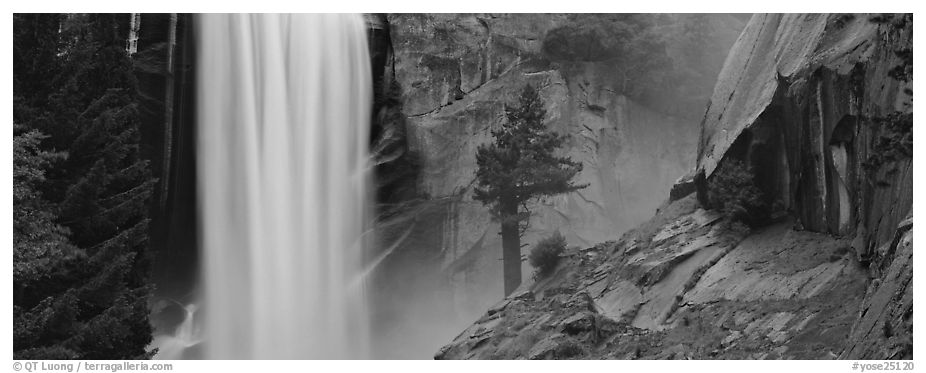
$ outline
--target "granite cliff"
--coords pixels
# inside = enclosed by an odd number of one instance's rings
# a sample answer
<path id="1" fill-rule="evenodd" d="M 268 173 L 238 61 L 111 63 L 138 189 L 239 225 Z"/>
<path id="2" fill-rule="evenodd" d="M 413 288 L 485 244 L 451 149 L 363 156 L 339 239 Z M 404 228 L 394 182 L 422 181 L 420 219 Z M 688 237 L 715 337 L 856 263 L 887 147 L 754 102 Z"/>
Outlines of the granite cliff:
<path id="1" fill-rule="evenodd" d="M 547 125 L 553 130 L 570 136 L 566 154 L 585 165 L 578 182 L 591 184 L 587 189 L 548 199 L 533 206 L 530 227 L 522 242 L 530 244 L 558 229 L 572 245 L 586 247 L 611 239 L 651 216 L 678 177 L 694 166 L 699 128 L 697 124 L 724 56 L 744 25 L 743 19 L 726 15 L 688 16 L 567 15 L 545 14 L 393 14 L 375 18 L 374 47 L 384 56 L 380 76 L 381 103 L 376 123 L 382 135 L 373 149 L 380 149 L 381 186 L 377 232 L 380 245 L 374 305 L 380 334 L 386 340 L 414 340 L 386 354 L 391 357 L 414 356 L 449 338 L 502 296 L 499 228 L 482 205 L 472 199 L 476 146 L 490 141 L 490 130 L 504 121 L 503 105 L 514 102 L 525 83 L 537 86 L 548 110 Z M 627 31 L 615 27 L 631 24 L 650 33 L 634 40 L 656 40 L 654 56 L 663 58 L 657 74 L 635 69 L 633 62 L 621 57 L 618 45 L 594 45 L 596 34 L 625 35 Z M 688 54 L 693 48 L 703 53 L 695 63 Z M 523 263 L 524 281 L 530 281 L 531 267 Z M 702 38 L 694 41 L 687 32 L 696 27 Z"/>
<path id="2" fill-rule="evenodd" d="M 753 15 L 727 57 L 702 120 L 695 164 L 672 188 L 671 197 L 650 220 L 624 234 L 619 240 L 568 249 L 555 273 L 496 304 L 436 354 L 436 358 L 542 358 L 857 359 L 912 358 L 912 119 L 912 65 L 908 63 L 912 44 L 912 15 Z M 755 173 L 755 182 L 770 207 L 769 220 L 751 229 L 707 208 L 708 185 L 722 165 L 735 160 L 748 164 Z"/>

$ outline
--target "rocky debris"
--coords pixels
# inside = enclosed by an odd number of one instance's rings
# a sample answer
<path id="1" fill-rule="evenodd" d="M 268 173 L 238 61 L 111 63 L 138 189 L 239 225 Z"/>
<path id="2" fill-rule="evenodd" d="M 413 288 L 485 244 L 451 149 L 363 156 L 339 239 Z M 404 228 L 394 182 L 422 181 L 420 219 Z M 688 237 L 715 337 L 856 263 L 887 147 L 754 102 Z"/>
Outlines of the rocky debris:
<path id="1" fill-rule="evenodd" d="M 573 340 L 567 338 L 562 335 L 555 334 L 541 341 L 532 347 L 528 354 L 528 359 L 533 360 L 564 359 L 573 358 L 584 354 L 583 348 Z"/>
<path id="2" fill-rule="evenodd" d="M 816 233 L 793 231 L 788 221 L 752 233 L 696 207 L 691 195 L 664 207 L 650 222 L 625 234 L 621 241 L 596 247 L 593 252 L 612 254 L 593 259 L 582 256 L 565 257 L 553 280 L 539 284 L 492 307 L 484 317 L 442 350 L 440 358 L 512 358 L 731 359 L 790 358 L 805 359 L 830 359 L 841 353 L 865 292 L 865 274 L 849 252 L 847 240 Z M 651 281 L 642 281 L 648 271 L 665 271 Z M 632 239 L 641 249 L 625 250 Z M 679 261 L 677 254 L 694 251 Z"/>
<path id="3" fill-rule="evenodd" d="M 547 359 L 555 357 L 555 353 L 558 346 L 557 339 L 562 339 L 560 335 L 553 335 L 542 340 L 532 347 L 528 353 L 528 360 L 536 360 Z"/>
<path id="4" fill-rule="evenodd" d="M 575 277 L 565 276 L 566 284 L 535 290 L 539 292 L 525 291 L 515 294 L 492 308 L 479 320 L 436 354 L 434 358 L 443 359 L 476 358 L 504 358 L 555 359 L 587 357 L 590 349 L 604 340 L 628 328 L 600 313 L 595 302 L 587 292 L 577 290 Z M 572 258 L 572 262 L 586 269 L 592 269 L 593 264 Z"/>
<path id="5" fill-rule="evenodd" d="M 522 290 L 524 291 L 517 292 L 511 295 L 511 299 L 516 300 L 523 300 L 521 301 L 529 300 L 533 300 L 535 297 L 534 292 L 531 290 Z"/>
<path id="6" fill-rule="evenodd" d="M 574 335 L 579 333 L 588 331 L 593 329 L 595 325 L 595 316 L 590 312 L 582 312 L 564 319 L 559 325 L 565 333 Z"/>
<path id="7" fill-rule="evenodd" d="M 619 274 L 603 284 L 593 283 L 588 289 L 595 297 L 596 306 L 612 319 L 630 321 L 636 328 L 661 329 L 660 324 L 677 308 L 681 293 L 688 290 L 709 265 L 713 264 L 740 240 L 745 231 L 732 229 L 726 224 L 718 224 L 721 215 L 693 207 L 688 210 L 680 212 L 676 219 L 653 231 L 652 235 L 647 237 L 624 237 L 636 241 L 634 250 L 625 251 L 619 262 L 621 266 L 620 271 L 613 271 L 614 263 L 605 263 L 595 270 L 608 269 Z M 602 277 L 601 272 L 593 272 L 593 276 Z"/>
<path id="8" fill-rule="evenodd" d="M 511 298 L 507 298 L 495 305 L 489 308 L 487 312 L 487 315 L 493 315 L 504 310 L 511 302 Z"/>

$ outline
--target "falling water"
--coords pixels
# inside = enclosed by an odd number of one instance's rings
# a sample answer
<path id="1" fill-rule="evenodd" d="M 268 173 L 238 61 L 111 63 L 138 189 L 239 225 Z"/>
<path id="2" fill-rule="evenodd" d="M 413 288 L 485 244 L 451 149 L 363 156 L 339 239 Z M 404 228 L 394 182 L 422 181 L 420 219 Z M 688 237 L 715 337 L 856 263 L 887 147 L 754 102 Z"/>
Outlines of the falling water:
<path id="1" fill-rule="evenodd" d="M 201 342 L 199 334 L 195 328 L 194 323 L 197 306 L 193 304 L 184 305 L 176 303 L 181 306 L 184 313 L 182 322 L 180 324 L 172 334 L 158 334 L 153 337 L 152 347 L 158 347 L 158 352 L 155 358 L 162 359 L 173 360 L 183 358 L 188 349 L 194 348 Z"/>
<path id="2" fill-rule="evenodd" d="M 198 50 L 198 137 L 199 197 L 203 241 L 204 353 L 206 358 L 242 359 L 367 358 L 368 325 L 360 271 L 367 201 L 369 124 L 371 92 L 370 68 L 362 16 L 350 15 L 261 15 L 202 15 L 197 18 Z"/>

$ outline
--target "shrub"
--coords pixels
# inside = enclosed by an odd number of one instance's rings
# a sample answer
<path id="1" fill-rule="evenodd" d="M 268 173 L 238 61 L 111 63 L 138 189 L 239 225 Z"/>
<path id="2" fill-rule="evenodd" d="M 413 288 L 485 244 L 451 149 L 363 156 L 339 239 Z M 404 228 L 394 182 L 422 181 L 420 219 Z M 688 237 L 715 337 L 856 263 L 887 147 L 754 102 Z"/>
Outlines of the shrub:
<path id="1" fill-rule="evenodd" d="M 913 157 L 913 116 L 912 112 L 906 113 L 897 111 L 892 113 L 885 117 L 872 118 L 869 125 L 876 130 L 877 135 L 872 141 L 872 149 L 867 160 L 863 162 L 863 166 L 871 178 L 883 164 Z"/>
<path id="2" fill-rule="evenodd" d="M 733 220 L 742 222 L 755 227 L 768 217 L 768 206 L 764 200 L 762 191 L 756 186 L 752 170 L 742 162 L 734 159 L 723 161 L 708 182 L 707 192 L 709 204 L 709 208 L 718 210 Z"/>
<path id="3" fill-rule="evenodd" d="M 566 240 L 559 232 L 555 232 L 552 236 L 546 238 L 539 241 L 531 251 L 528 257 L 530 264 L 537 269 L 538 276 L 544 276 L 550 273 L 556 266 L 559 260 L 559 256 L 564 250 L 566 246 Z"/>

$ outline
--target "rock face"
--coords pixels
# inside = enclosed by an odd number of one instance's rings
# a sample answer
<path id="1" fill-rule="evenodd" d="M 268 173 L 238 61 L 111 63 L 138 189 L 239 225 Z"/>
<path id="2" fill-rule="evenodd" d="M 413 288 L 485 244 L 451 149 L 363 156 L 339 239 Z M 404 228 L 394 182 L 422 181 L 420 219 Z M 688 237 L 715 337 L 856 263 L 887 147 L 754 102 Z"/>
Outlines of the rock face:
<path id="1" fill-rule="evenodd" d="M 791 15 L 754 15 L 727 58 L 702 125 L 696 168 L 673 188 L 672 199 L 650 220 L 616 241 L 570 252 L 555 274 L 530 286 L 531 297 L 506 300 L 436 353 L 435 358 L 586 358 L 861 359 L 912 358 L 912 155 L 884 145 L 899 135 L 888 117 L 912 112 L 911 96 L 905 93 L 910 83 L 893 78 L 906 49 L 911 48 L 912 24 L 904 15 Z M 778 201 L 773 222 L 751 231 L 703 208 L 705 187 L 717 166 L 729 158 L 745 161 L 756 172 L 755 182 L 766 196 Z"/>
<path id="2" fill-rule="evenodd" d="M 389 249 L 376 276 L 377 291 L 390 299 L 439 298 L 445 303 L 433 307 L 444 311 L 435 322 L 460 328 L 502 296 L 499 225 L 492 221 L 486 208 L 472 199 L 476 147 L 491 141 L 490 131 L 504 121 L 504 104 L 514 103 L 525 83 L 537 86 L 546 105 L 548 128 L 570 136 L 565 153 L 585 166 L 577 182 L 591 184 L 588 188 L 531 205 L 531 226 L 522 241 L 529 245 L 558 229 L 571 245 L 589 246 L 619 236 L 621 232 L 651 216 L 678 176 L 693 168 L 699 120 L 703 106 L 683 107 L 666 95 L 630 93 L 615 58 L 569 59 L 544 49 L 551 39 L 580 42 L 582 36 L 564 33 L 565 25 L 576 23 L 573 16 L 550 14 L 489 15 L 465 14 L 389 14 L 384 23 L 388 25 L 391 55 L 385 75 L 394 77 L 396 97 L 401 108 L 405 158 L 413 158 L 415 198 L 380 197 L 390 203 L 383 206 L 377 234 L 384 252 Z M 705 50 L 716 51 L 704 68 L 719 70 L 723 57 L 744 23 L 730 16 L 712 15 L 707 19 L 715 29 Z M 686 16 L 666 16 L 657 27 L 661 35 L 680 35 Z M 402 322 L 387 314 L 410 313 L 398 306 L 379 307 L 383 318 L 394 324 Z M 684 40 L 667 38 L 666 48 L 671 58 L 679 57 Z M 526 282 L 532 270 L 525 262 L 522 269 Z M 688 86 L 692 91 L 707 92 L 712 80 L 699 90 Z M 681 95 L 668 82 L 666 92 Z M 398 282 L 401 277 L 415 283 Z M 452 328 L 443 338 L 452 337 Z"/>
<path id="3" fill-rule="evenodd" d="M 887 126 L 875 124 L 875 119 L 892 113 L 912 111 L 912 97 L 903 92 L 912 85 L 890 77 L 889 70 L 902 63 L 896 52 L 909 47 L 912 34 L 912 21 L 905 25 L 901 16 L 886 23 L 872 22 L 867 15 L 792 15 L 769 14 L 755 16 L 743 32 L 726 61 L 703 122 L 697 166 L 708 178 L 724 158 L 743 159 L 757 171 L 757 181 L 767 194 L 780 201 L 783 207 L 792 210 L 806 229 L 841 235 L 862 234 L 860 256 L 864 259 L 880 244 L 890 239 L 896 226 L 912 209 L 912 158 L 899 159 L 872 167 L 865 165 L 881 150 L 877 148 L 881 136 L 887 135 Z"/>
<path id="4" fill-rule="evenodd" d="M 904 68 L 903 54 L 912 50 L 912 16 L 908 15 L 758 15 L 753 18 L 734 47 L 719 78 L 702 129 L 697 168 L 708 179 L 720 161 L 727 158 L 747 160 L 757 171 L 757 184 L 791 211 L 804 229 L 853 238 L 851 245 L 860 263 L 869 265 L 869 275 L 874 279 L 866 296 L 852 338 L 843 358 L 911 358 L 912 311 L 910 283 L 913 271 L 905 247 L 908 237 L 902 234 L 912 223 L 912 153 L 900 146 L 885 146 L 892 138 L 912 136 L 882 118 L 912 113 L 911 80 L 897 79 L 896 70 Z"/>
<path id="5" fill-rule="evenodd" d="M 856 265 L 847 240 L 816 233 L 794 231 L 789 219 L 751 233 L 745 229 L 700 208 L 692 195 L 664 207 L 652 220 L 625 234 L 619 241 L 602 244 L 586 250 L 573 250 L 550 279 L 539 282 L 524 295 L 504 300 L 436 354 L 439 359 L 549 358 L 694 359 L 759 359 L 772 358 L 827 359 L 838 357 L 855 321 L 859 305 L 865 294 L 865 271 Z"/>
<path id="6" fill-rule="evenodd" d="M 912 218 L 908 218 L 898 226 L 893 240 L 879 248 L 880 265 L 875 267 L 876 279 L 870 283 L 846 348 L 840 357 L 847 359 L 874 359 L 878 358 L 901 359 L 912 359 L 912 328 L 913 297 L 912 290 L 913 264 L 912 259 Z"/>
<path id="7" fill-rule="evenodd" d="M 157 286 L 156 295 L 188 301 L 196 280 L 199 261 L 197 240 L 195 187 L 196 177 L 194 138 L 195 128 L 195 67 L 194 16 L 190 14 L 141 14 L 135 58 L 135 75 L 138 80 L 139 108 L 143 145 L 142 150 L 151 161 L 152 172 L 160 179 L 152 196 L 150 236 L 152 250 L 155 254 L 152 277 Z"/>
<path id="8" fill-rule="evenodd" d="M 651 214 L 678 175 L 692 165 L 687 151 L 695 150 L 692 139 L 697 127 L 681 118 L 667 116 L 617 94 L 614 85 L 618 78 L 612 74 L 608 62 L 590 62 L 574 66 L 556 65 L 541 54 L 543 35 L 565 21 L 565 16 L 536 15 L 483 16 L 473 15 L 398 15 L 389 17 L 396 56 L 395 73 L 403 88 L 403 109 L 408 118 L 410 149 L 422 158 L 422 173 L 419 183 L 420 191 L 432 198 L 455 197 L 460 215 L 478 215 L 464 225 L 477 225 L 479 233 L 461 232 L 448 249 L 460 256 L 488 231 L 491 244 L 495 245 L 497 227 L 490 223 L 485 209 L 471 198 L 477 146 L 491 141 L 490 131 L 504 120 L 504 104 L 514 102 L 525 83 L 539 87 L 548 111 L 547 123 L 552 130 L 572 136 L 566 153 L 586 166 L 579 182 L 589 182 L 591 186 L 575 193 L 552 199 L 537 207 L 532 231 L 536 233 L 562 229 L 570 243 L 587 245 L 610 237 Z M 678 134 L 668 141 L 664 137 L 665 132 Z"/>

